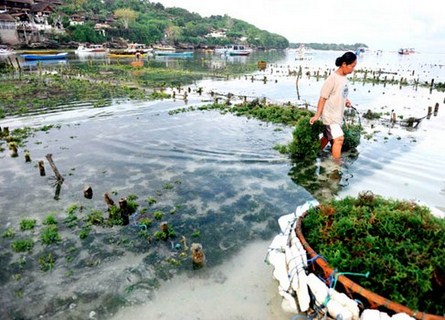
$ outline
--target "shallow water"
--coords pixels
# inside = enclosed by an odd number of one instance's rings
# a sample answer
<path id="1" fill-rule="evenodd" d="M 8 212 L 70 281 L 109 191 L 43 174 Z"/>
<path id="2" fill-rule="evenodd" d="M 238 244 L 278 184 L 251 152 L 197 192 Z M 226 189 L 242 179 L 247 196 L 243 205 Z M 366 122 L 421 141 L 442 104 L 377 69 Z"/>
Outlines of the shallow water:
<path id="1" fill-rule="evenodd" d="M 38 132 L 26 143 L 34 162 L 24 163 L 22 149 L 19 158 L 9 158 L 8 151 L 2 152 L 0 160 L 0 181 L 4 187 L 0 192 L 2 234 L 7 227 L 17 228 L 19 220 L 32 217 L 38 220 L 38 227 L 48 213 L 54 212 L 59 222 L 63 245 L 47 248 L 37 243 L 32 254 L 11 254 L 10 241 L 2 239 L 2 265 L 9 266 L 0 275 L 3 290 L 0 298 L 0 313 L 5 319 L 23 316 L 29 320 L 41 316 L 55 319 L 109 318 L 124 304 L 128 306 L 118 312 L 117 318 L 171 319 L 187 314 L 187 319 L 288 319 L 290 316 L 281 312 L 277 284 L 264 260 L 268 245 L 278 231 L 277 217 L 293 211 L 295 207 L 314 197 L 289 176 L 293 164 L 272 149 L 275 144 L 290 141 L 292 129 L 211 111 L 170 114 L 169 111 L 206 102 L 209 97 L 190 96 L 187 102 L 180 100 L 142 102 L 115 101 L 111 107 L 96 110 L 88 107 L 50 114 L 0 120 L 0 127 L 60 125 L 46 132 Z M 373 123 L 374 128 L 362 117 L 367 133 L 372 133 L 370 141 L 362 138 L 357 157 L 346 156 L 340 168 L 324 156 L 316 165 L 319 167 L 312 179 L 324 180 L 319 194 L 328 197 L 354 195 L 366 189 L 385 196 L 418 200 L 445 210 L 445 177 L 442 168 L 445 166 L 443 133 L 444 113 L 444 93 L 429 93 L 428 89 L 355 83 L 352 85 L 351 99 L 362 115 L 369 109 L 383 113 L 387 121 L 393 108 L 398 115 L 421 117 L 427 113 L 428 106 L 440 103 L 438 115 L 423 120 L 417 129 L 408 130 L 397 123 L 393 128 L 386 122 Z M 233 93 L 235 97 L 264 97 L 270 101 L 308 103 L 312 109 L 317 100 L 322 79 L 299 79 L 299 100 L 296 94 L 295 77 L 289 76 L 289 68 L 297 70 L 300 63 L 311 69 L 324 68 L 339 53 L 324 52 L 305 61 L 295 61 L 291 53 L 275 62 L 265 72 L 224 81 L 204 80 L 193 85 L 204 88 L 206 92 Z M 67 216 L 66 208 L 74 202 L 85 207 L 85 211 L 106 208 L 101 196 L 108 191 L 115 200 L 136 193 L 140 207 L 165 211 L 164 219 L 172 224 L 179 236 L 167 242 L 148 241 L 138 236 L 137 227 L 114 228 L 95 227 L 85 242 L 78 237 L 79 230 L 72 231 L 60 222 Z M 175 247 L 184 235 L 189 245 L 191 242 L 202 242 L 207 257 L 207 267 L 193 271 L 189 257 L 181 258 L 182 248 Z M 58 195 L 50 167 L 47 165 L 47 177 L 40 177 L 35 163 L 50 153 L 65 179 Z M 413 65 L 425 66 L 421 54 L 417 58 L 421 62 L 402 61 L 396 56 L 372 62 L 376 57 L 360 63 L 410 69 Z M 39 271 L 39 256 L 53 248 L 58 256 L 53 272 Z M 83 198 L 82 191 L 85 185 L 93 186 L 94 196 L 91 201 Z M 442 58 L 434 60 L 432 72 L 444 78 L 441 67 Z M 40 229 L 23 234 L 38 240 Z M 153 196 L 158 202 L 150 208 L 146 199 Z M 328 175 L 337 168 L 342 174 L 334 179 Z M 165 262 L 172 258 L 181 262 L 180 266 Z M 201 237 L 192 238 L 193 232 L 200 231 Z M 266 82 L 260 80 L 267 74 Z"/>

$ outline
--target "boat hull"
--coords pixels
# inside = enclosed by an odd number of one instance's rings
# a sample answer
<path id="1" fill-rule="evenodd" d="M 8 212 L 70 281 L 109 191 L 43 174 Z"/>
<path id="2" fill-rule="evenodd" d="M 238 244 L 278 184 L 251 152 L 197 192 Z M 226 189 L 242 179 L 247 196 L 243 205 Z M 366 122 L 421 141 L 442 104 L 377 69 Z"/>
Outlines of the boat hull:
<path id="1" fill-rule="evenodd" d="M 66 59 L 68 53 L 66 52 L 62 53 L 54 54 L 22 54 L 21 57 L 22 57 L 26 60 L 51 60 L 62 59 Z"/>

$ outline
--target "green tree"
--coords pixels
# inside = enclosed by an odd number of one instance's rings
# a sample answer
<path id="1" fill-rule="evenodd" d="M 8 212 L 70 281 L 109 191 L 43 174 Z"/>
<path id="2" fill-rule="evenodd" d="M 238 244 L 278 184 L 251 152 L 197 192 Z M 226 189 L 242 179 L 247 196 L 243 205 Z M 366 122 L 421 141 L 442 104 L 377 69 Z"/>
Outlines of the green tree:
<path id="1" fill-rule="evenodd" d="M 128 29 L 129 25 L 130 22 L 134 22 L 136 19 L 138 15 L 139 14 L 135 11 L 129 8 L 122 8 L 114 11 L 114 14 L 117 19 L 120 20 L 125 29 Z"/>

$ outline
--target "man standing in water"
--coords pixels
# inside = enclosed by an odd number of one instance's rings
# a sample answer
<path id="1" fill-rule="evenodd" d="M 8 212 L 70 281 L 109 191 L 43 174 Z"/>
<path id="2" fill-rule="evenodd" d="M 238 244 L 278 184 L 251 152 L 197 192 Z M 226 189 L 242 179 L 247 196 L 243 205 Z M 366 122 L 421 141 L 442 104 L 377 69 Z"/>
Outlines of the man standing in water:
<path id="1" fill-rule="evenodd" d="M 345 52 L 342 56 L 337 58 L 335 62 L 338 69 L 327 78 L 322 86 L 318 103 L 316 115 L 312 117 L 309 121 L 311 125 L 321 117 L 324 125 L 323 135 L 321 139 L 321 148 L 324 149 L 329 142 L 331 142 L 331 150 L 333 159 L 338 161 L 341 157 L 341 152 L 344 139 L 344 134 L 342 128 L 344 108 L 353 106 L 348 99 L 348 95 L 349 91 L 348 86 L 347 75 L 352 73 L 357 63 L 357 56 L 352 52 Z"/>

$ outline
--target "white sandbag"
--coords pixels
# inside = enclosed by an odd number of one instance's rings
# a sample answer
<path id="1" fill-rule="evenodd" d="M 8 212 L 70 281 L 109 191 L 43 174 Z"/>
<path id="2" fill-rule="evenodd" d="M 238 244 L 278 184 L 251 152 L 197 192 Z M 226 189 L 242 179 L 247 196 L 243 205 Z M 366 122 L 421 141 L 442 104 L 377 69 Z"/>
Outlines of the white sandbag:
<path id="1" fill-rule="evenodd" d="M 342 306 L 346 308 L 351 312 L 353 320 L 358 320 L 360 311 L 357 302 L 349 298 L 346 294 L 342 293 L 339 292 L 332 288 L 329 289 L 330 299 L 339 302 Z"/>
<path id="2" fill-rule="evenodd" d="M 375 309 L 365 309 L 362 313 L 360 317 L 360 320 L 390 320 L 391 318 L 388 314 Z"/>
<path id="3" fill-rule="evenodd" d="M 309 289 L 307 283 L 307 276 L 306 271 L 302 268 L 300 268 L 297 275 L 298 279 L 299 286 L 297 290 L 296 289 L 297 298 L 301 312 L 305 312 L 309 310 L 310 304 L 310 300 Z"/>
<path id="4" fill-rule="evenodd" d="M 269 261 L 274 267 L 273 275 L 275 279 L 279 281 L 281 287 L 285 289 L 286 291 L 290 286 L 290 282 L 288 277 L 286 261 L 285 254 L 276 250 L 269 252 L 268 259 Z"/>
<path id="5" fill-rule="evenodd" d="M 284 235 L 288 236 L 293 229 L 297 218 L 296 217 L 294 213 L 290 214 L 284 215 L 279 218 L 278 219 L 278 223 L 280 227 L 281 231 Z"/>
<path id="6" fill-rule="evenodd" d="M 301 311 L 303 312 L 308 310 L 310 306 L 310 297 L 308 289 L 305 268 L 302 257 L 302 254 L 299 250 L 296 245 L 292 245 L 285 248 L 286 261 L 288 269 L 288 274 L 291 284 L 292 289 L 296 292 L 298 304 Z M 303 255 L 306 256 L 306 253 L 303 249 Z"/>
<path id="7" fill-rule="evenodd" d="M 284 311 L 290 313 L 300 313 L 297 304 L 295 297 L 280 288 L 279 289 L 279 294 L 283 297 L 282 300 L 281 306 L 283 310 Z"/>
<path id="8" fill-rule="evenodd" d="M 295 213 L 296 217 L 299 217 L 305 212 L 309 209 L 313 207 L 315 207 L 319 205 L 319 202 L 316 200 L 306 201 L 303 205 L 297 207 Z"/>
<path id="9" fill-rule="evenodd" d="M 307 253 L 298 237 L 296 235 L 294 231 L 292 234 L 291 232 L 291 245 L 296 247 L 295 248 L 298 250 L 299 254 L 298 255 L 304 267 L 307 267 Z"/>
<path id="10" fill-rule="evenodd" d="M 416 318 L 410 317 L 408 314 L 404 313 L 398 313 L 394 315 L 389 319 L 394 320 L 413 320 Z"/>
<path id="11" fill-rule="evenodd" d="M 270 252 L 270 250 L 277 250 L 283 252 L 284 252 L 284 249 L 287 245 L 287 236 L 280 234 L 276 236 L 275 236 L 268 248 Z"/>
<path id="12" fill-rule="evenodd" d="M 327 304 L 327 308 L 329 315 L 336 319 L 348 320 L 352 320 L 352 313 L 338 302 L 334 300 L 330 299 Z"/>
<path id="13" fill-rule="evenodd" d="M 307 282 L 308 286 L 313 294 L 318 305 L 322 305 L 325 301 L 328 294 L 328 288 L 324 282 L 318 278 L 315 274 L 311 273 L 307 276 Z"/>

